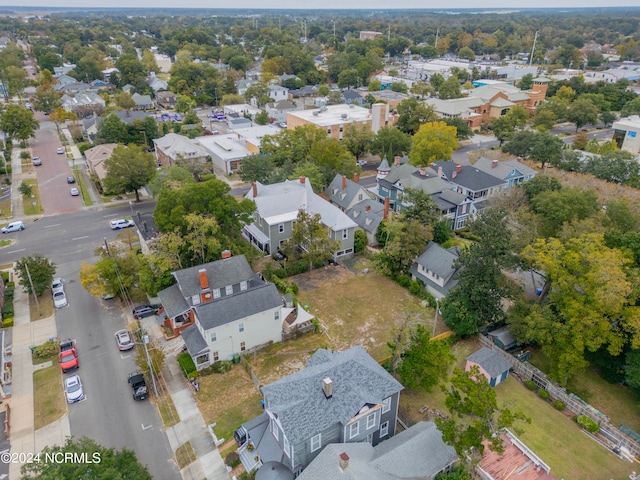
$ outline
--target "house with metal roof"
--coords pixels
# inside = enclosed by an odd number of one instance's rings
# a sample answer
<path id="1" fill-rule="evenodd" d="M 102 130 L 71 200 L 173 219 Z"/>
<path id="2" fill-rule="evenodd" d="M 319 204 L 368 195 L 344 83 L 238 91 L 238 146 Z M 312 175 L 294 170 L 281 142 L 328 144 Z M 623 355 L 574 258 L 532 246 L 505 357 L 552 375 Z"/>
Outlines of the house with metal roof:
<path id="1" fill-rule="evenodd" d="M 410 272 L 412 276 L 412 280 L 421 280 L 425 286 L 426 290 L 437 299 L 443 299 L 448 293 L 457 283 L 455 275 L 458 270 L 456 263 L 459 255 L 456 248 L 446 249 L 431 240 L 425 249 L 417 258 L 410 268 Z"/>
<path id="2" fill-rule="evenodd" d="M 319 349 L 310 357 L 304 369 L 262 387 L 264 413 L 243 425 L 235 432 L 234 436 L 239 445 L 240 457 L 248 471 L 270 462 L 281 464 L 296 476 L 303 470 L 330 444 L 340 443 L 377 445 L 395 435 L 400 391 L 404 388 L 367 353 L 360 346 L 341 352 Z"/>
<path id="3" fill-rule="evenodd" d="M 232 256 L 225 251 L 221 260 L 172 272 L 177 283 L 157 293 L 164 308 L 165 326 L 180 333 L 197 368 L 202 369 L 219 360 L 231 359 L 234 355 L 253 350 L 264 345 L 282 340 L 282 322 L 284 318 L 283 302 L 274 284 L 268 283 L 250 267 L 244 255 Z"/>
<path id="4" fill-rule="evenodd" d="M 243 226 L 243 236 L 258 249 L 268 254 L 273 254 L 288 240 L 293 237 L 293 225 L 297 220 L 299 211 L 303 210 L 312 215 L 319 214 L 322 224 L 329 230 L 329 240 L 338 242 L 339 248 L 331 254 L 334 261 L 353 256 L 354 233 L 357 227 L 356 223 L 337 207 L 315 193 L 308 178 L 302 176 L 297 180 L 286 180 L 277 184 L 266 185 L 259 182 L 254 183 L 245 198 L 252 200 L 256 206 L 253 223 Z"/>
<path id="5" fill-rule="evenodd" d="M 458 460 L 455 449 L 442 441 L 442 434 L 433 422 L 419 422 L 391 438 L 375 446 L 367 442 L 331 444 L 324 448 L 321 452 L 297 478 L 301 480 L 314 480 L 318 479 L 329 480 L 396 480 L 435 479 L 439 473 L 451 471 Z M 422 452 L 418 456 L 415 452 Z"/>
<path id="6" fill-rule="evenodd" d="M 506 380 L 511 364 L 500 351 L 485 347 L 482 347 L 481 349 L 468 356 L 466 360 L 465 371 L 470 371 L 473 366 L 477 366 L 481 374 L 485 376 L 490 385 L 493 387 Z"/>

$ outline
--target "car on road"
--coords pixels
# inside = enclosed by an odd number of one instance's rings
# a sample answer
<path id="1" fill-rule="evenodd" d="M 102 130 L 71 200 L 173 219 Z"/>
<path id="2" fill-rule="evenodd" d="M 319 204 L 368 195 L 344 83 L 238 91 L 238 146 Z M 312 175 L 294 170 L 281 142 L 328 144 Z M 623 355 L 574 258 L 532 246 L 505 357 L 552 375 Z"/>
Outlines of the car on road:
<path id="1" fill-rule="evenodd" d="M 157 315 L 160 308 L 160 305 L 153 304 L 155 305 L 142 305 L 134 308 L 132 312 L 134 319 L 138 319 L 153 315 Z"/>
<path id="2" fill-rule="evenodd" d="M 279 127 L 285 129 L 287 128 L 287 124 L 286 122 L 282 122 L 278 124 Z"/>
<path id="3" fill-rule="evenodd" d="M 133 390 L 133 400 L 145 400 L 148 396 L 148 388 L 141 372 L 134 372 L 128 375 L 128 382 L 131 386 Z"/>
<path id="4" fill-rule="evenodd" d="M 74 184 L 75 182 L 75 177 L 71 176 L 67 176 L 67 183 L 70 184 Z"/>
<path id="5" fill-rule="evenodd" d="M 54 304 L 55 308 L 62 308 L 67 306 L 68 304 L 64 291 L 59 291 L 53 294 L 53 296 Z"/>
<path id="6" fill-rule="evenodd" d="M 33 157 L 32 161 L 34 166 L 41 166 L 42 164 L 40 157 L 35 156 L 37 157 Z"/>
<path id="7" fill-rule="evenodd" d="M 125 329 L 115 332 L 115 336 L 118 347 L 120 351 L 126 351 L 134 348 L 135 344 L 133 341 L 131 333 L 128 330 Z"/>
<path id="8" fill-rule="evenodd" d="M 74 340 L 68 339 L 59 342 L 59 361 L 62 372 L 65 373 L 71 370 L 79 368 L 79 364 L 77 352 Z"/>
<path id="9" fill-rule="evenodd" d="M 135 222 L 131 219 L 126 219 L 122 218 L 122 219 L 111 220 L 110 222 L 110 226 L 113 230 L 126 228 L 135 226 Z"/>
<path id="10" fill-rule="evenodd" d="M 363 160 L 359 160 L 356 162 L 357 166 L 365 166 L 367 165 L 367 161 Z"/>
<path id="11" fill-rule="evenodd" d="M 59 147 L 58 149 L 57 147 L 57 154 L 64 154 L 65 152 L 63 147 Z"/>
<path id="12" fill-rule="evenodd" d="M 64 292 L 63 278 L 59 277 L 55 277 L 52 282 L 52 287 L 51 285 L 52 293 L 52 294 L 56 294 L 55 293 L 60 291 Z"/>
<path id="13" fill-rule="evenodd" d="M 7 225 L 1 229 L 2 234 L 3 233 L 7 233 L 24 230 L 25 228 L 24 223 L 21 221 L 15 221 L 17 222 L 12 222 Z"/>
<path id="14" fill-rule="evenodd" d="M 70 195 L 73 196 L 79 196 L 79 192 L 78 188 L 72 187 L 74 188 L 70 188 Z"/>
<path id="15" fill-rule="evenodd" d="M 74 403 L 82 400 L 85 398 L 80 377 L 76 374 L 77 375 L 72 375 L 66 378 L 64 382 L 64 387 L 66 398 L 68 403 Z"/>

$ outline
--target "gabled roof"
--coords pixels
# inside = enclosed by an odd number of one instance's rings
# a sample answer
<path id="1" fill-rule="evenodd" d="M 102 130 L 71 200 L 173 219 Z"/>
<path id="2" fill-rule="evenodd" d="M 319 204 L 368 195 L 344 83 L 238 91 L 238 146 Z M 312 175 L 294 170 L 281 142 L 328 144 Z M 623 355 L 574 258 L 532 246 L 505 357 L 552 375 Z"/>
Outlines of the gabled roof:
<path id="1" fill-rule="evenodd" d="M 417 263 L 426 267 L 440 277 L 447 278 L 456 270 L 455 263 L 458 258 L 457 254 L 440 246 L 440 245 L 432 241 L 430 241 L 424 251 L 420 254 L 416 260 Z"/>
<path id="2" fill-rule="evenodd" d="M 359 345 L 348 350 L 336 353 L 323 349 L 317 350 L 308 361 L 305 368 L 261 388 L 265 399 L 265 409 L 276 415 L 290 443 L 294 444 L 303 441 L 337 423 L 345 425 L 367 404 L 382 404 L 383 400 L 401 391 L 403 387 L 367 353 Z M 326 399 L 322 388 L 322 380 L 328 377 L 332 380 L 333 388 L 332 398 Z"/>
<path id="3" fill-rule="evenodd" d="M 363 199 L 370 199 L 371 197 L 365 188 L 352 180 L 345 177 L 345 189 L 342 189 L 342 180 L 343 176 L 339 174 L 336 174 L 326 191 L 331 201 L 343 209 L 347 209 L 358 194 L 363 194 Z"/>
<path id="4" fill-rule="evenodd" d="M 498 351 L 485 347 L 483 347 L 469 356 L 465 359 L 480 366 L 492 377 L 497 377 L 501 375 L 511 367 L 511 365 L 504 355 Z"/>
<path id="5" fill-rule="evenodd" d="M 420 422 L 374 447 L 368 442 L 356 443 L 328 444 L 299 476 L 298 480 L 403 480 L 429 479 L 458 460 L 454 448 L 444 443 L 442 435 L 433 422 Z M 341 469 L 339 458 L 342 453 L 346 453 L 349 458 L 347 469 Z"/>
<path id="6" fill-rule="evenodd" d="M 132 98 L 137 106 L 146 106 L 151 105 L 153 104 L 153 100 L 151 99 L 150 95 L 141 95 L 137 93 L 132 94 Z"/>
<path id="7" fill-rule="evenodd" d="M 104 163 L 106 159 L 110 158 L 114 150 L 118 146 L 114 142 L 109 144 L 101 144 L 89 149 L 84 152 L 85 157 L 90 167 L 100 179 L 104 179 L 106 176 L 106 169 Z"/>
<path id="8" fill-rule="evenodd" d="M 408 163 L 404 164 L 394 165 L 387 176 L 380 180 L 381 184 L 389 183 L 405 190 L 409 188 L 423 191 L 429 195 L 446 190 L 451 189 L 451 185 L 445 180 L 439 177 L 437 171 L 430 167 L 419 168 Z"/>
<path id="9" fill-rule="evenodd" d="M 384 206 L 375 200 L 368 198 L 358 203 L 345 212 L 352 219 L 364 230 L 372 234 L 375 234 L 383 218 Z"/>
<path id="10" fill-rule="evenodd" d="M 251 268 L 244 255 L 239 255 L 176 271 L 172 273 L 176 279 L 182 293 L 185 297 L 200 293 L 202 289 L 200 283 L 199 270 L 204 269 L 208 280 L 208 284 L 211 289 L 223 288 L 229 285 L 234 285 L 244 281 L 249 281 L 254 278 L 256 274 Z"/>
<path id="11" fill-rule="evenodd" d="M 168 91 L 161 91 L 156 93 L 156 98 L 163 99 L 176 99 L 176 95 L 174 92 Z"/>
<path id="12" fill-rule="evenodd" d="M 436 167 L 442 167 L 443 173 L 450 182 L 464 187 L 471 191 L 479 191 L 505 184 L 504 180 L 484 172 L 473 166 L 466 165 L 461 167 L 460 172 L 455 172 L 458 165 L 451 161 L 435 161 Z"/>
<path id="13" fill-rule="evenodd" d="M 164 308 L 165 314 L 170 318 L 174 318 L 188 311 L 190 307 L 181 291 L 178 285 L 174 284 L 166 289 L 159 291 L 157 295 Z"/>
<path id="14" fill-rule="evenodd" d="M 349 89 L 348 90 L 344 90 L 342 93 L 343 98 L 346 100 L 362 100 L 362 97 L 357 91 Z"/>
<path id="15" fill-rule="evenodd" d="M 490 105 L 493 107 L 502 108 L 511 107 L 517 105 L 513 102 L 508 100 L 501 97 L 499 97 L 492 101 Z"/>
<path id="16" fill-rule="evenodd" d="M 183 156 L 187 159 L 192 158 L 200 158 L 209 156 L 209 151 L 198 144 L 196 141 L 192 140 L 185 136 L 173 133 L 170 133 L 160 138 L 152 140 L 158 149 L 159 148 L 167 155 L 173 158 L 177 158 L 179 156 Z"/>
<path id="17" fill-rule="evenodd" d="M 523 163 L 516 160 L 496 161 L 483 156 L 478 159 L 473 165 L 476 168 L 498 178 L 505 180 L 512 177 L 516 177 L 535 175 L 536 171 L 532 168 Z"/>
<path id="18" fill-rule="evenodd" d="M 356 223 L 337 207 L 313 192 L 309 179 L 305 178 L 303 184 L 299 180 L 286 180 L 280 183 L 266 185 L 256 181 L 257 197 L 253 198 L 253 189 L 250 189 L 245 198 L 255 201 L 257 212 L 262 219 L 271 225 L 297 219 L 298 211 L 302 209 L 309 213 L 320 215 L 322 223 L 329 228 L 335 231 L 356 227 Z"/>
<path id="19" fill-rule="evenodd" d="M 194 356 L 198 354 L 204 353 L 208 350 L 208 346 L 197 326 L 194 324 L 186 328 L 181 331 L 180 334 L 186 345 L 190 354 Z"/>
<path id="20" fill-rule="evenodd" d="M 291 101 L 287 100 L 279 100 L 281 101 L 267 103 L 266 107 L 269 108 L 279 110 L 293 110 L 296 108 L 295 106 Z"/>

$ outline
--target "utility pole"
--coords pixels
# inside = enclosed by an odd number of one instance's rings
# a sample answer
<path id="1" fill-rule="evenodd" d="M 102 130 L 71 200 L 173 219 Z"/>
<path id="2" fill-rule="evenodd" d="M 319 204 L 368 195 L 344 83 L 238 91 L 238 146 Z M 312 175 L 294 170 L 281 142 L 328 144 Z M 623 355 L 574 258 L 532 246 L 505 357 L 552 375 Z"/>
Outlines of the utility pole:
<path id="1" fill-rule="evenodd" d="M 533 65 L 532 64 L 533 57 L 537 40 L 538 32 L 537 30 L 535 33 L 532 49 L 530 57 L 529 66 Z"/>
<path id="2" fill-rule="evenodd" d="M 104 237 L 104 244 L 105 250 L 108 256 L 110 257 L 111 255 L 109 249 L 108 243 L 106 237 Z"/>
<path id="3" fill-rule="evenodd" d="M 149 342 L 149 337 L 148 335 L 144 335 L 143 340 L 147 361 L 149 368 L 155 395 L 157 399 L 158 397 L 158 393 L 155 380 L 155 377 L 149 354 L 147 345 Z"/>
<path id="4" fill-rule="evenodd" d="M 35 302 L 38 310 L 38 314 L 41 315 L 41 312 L 38 299 L 35 290 L 32 280 L 27 262 L 24 263 L 27 275 L 32 292 L 33 293 Z"/>

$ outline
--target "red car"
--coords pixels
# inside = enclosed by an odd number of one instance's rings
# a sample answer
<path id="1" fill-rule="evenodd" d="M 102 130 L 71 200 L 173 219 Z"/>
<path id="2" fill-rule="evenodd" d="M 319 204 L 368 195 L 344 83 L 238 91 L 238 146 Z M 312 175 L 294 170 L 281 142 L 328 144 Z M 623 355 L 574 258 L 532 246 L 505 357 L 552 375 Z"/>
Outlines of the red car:
<path id="1" fill-rule="evenodd" d="M 68 339 L 60 342 L 60 346 L 59 361 L 61 368 L 62 372 L 65 373 L 71 370 L 79 368 L 79 365 L 77 353 L 75 345 L 75 341 Z"/>

